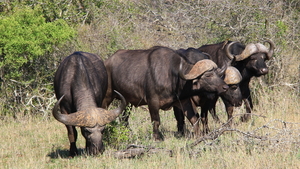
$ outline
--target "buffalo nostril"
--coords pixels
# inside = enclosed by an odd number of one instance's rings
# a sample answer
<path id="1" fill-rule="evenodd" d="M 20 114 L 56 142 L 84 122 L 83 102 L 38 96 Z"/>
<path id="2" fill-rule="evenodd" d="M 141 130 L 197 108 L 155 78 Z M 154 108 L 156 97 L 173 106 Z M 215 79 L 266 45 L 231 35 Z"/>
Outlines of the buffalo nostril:
<path id="1" fill-rule="evenodd" d="M 263 74 L 269 73 L 268 72 L 268 68 L 263 68 L 259 70 L 261 71 L 260 72 Z"/>
<path id="2" fill-rule="evenodd" d="M 223 85 L 223 88 L 226 92 L 229 88 L 229 86 L 227 85 Z"/>

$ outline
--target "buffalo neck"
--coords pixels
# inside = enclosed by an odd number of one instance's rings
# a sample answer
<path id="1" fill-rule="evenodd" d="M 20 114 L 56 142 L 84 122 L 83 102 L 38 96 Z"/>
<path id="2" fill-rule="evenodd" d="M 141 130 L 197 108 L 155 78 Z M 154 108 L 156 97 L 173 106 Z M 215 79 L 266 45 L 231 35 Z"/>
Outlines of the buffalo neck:
<path id="1" fill-rule="evenodd" d="M 238 69 L 242 77 L 242 81 L 249 81 L 254 75 L 247 69 L 245 63 L 244 65 L 244 61 L 239 61 L 235 63 L 234 67 Z"/>
<path id="2" fill-rule="evenodd" d="M 197 95 L 197 93 L 193 90 L 192 89 L 193 85 L 191 80 L 186 80 L 188 81 L 180 79 L 180 82 L 183 87 L 182 90 L 179 91 L 177 95 L 178 95 L 179 100 L 183 100 L 195 95 Z M 183 91 L 185 92 L 182 92 Z"/>

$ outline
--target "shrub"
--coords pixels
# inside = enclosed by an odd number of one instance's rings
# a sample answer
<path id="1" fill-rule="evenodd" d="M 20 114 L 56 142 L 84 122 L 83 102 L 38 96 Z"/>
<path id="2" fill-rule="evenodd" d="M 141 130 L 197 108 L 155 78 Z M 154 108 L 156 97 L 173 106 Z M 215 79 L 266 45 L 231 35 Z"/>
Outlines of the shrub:
<path id="1" fill-rule="evenodd" d="M 30 99 L 35 98 L 32 91 L 38 91 L 43 93 L 51 88 L 52 91 L 52 86 L 48 83 L 52 81 L 54 69 L 54 58 L 50 55 L 54 48 L 64 44 L 71 38 L 75 37 L 76 33 L 74 29 L 69 26 L 64 20 L 59 19 L 52 22 L 47 22 L 41 13 L 41 9 L 37 6 L 33 9 L 28 7 L 20 8 L 14 8 L 14 10 L 7 14 L 2 16 L 0 20 L 0 90 L 1 104 L 2 104 L 0 112 L 5 115 L 5 112 L 12 112 L 14 113 L 27 111 L 32 109 L 30 102 L 34 105 L 35 103 L 39 104 L 38 101 L 32 103 Z M 30 105 L 30 108 L 23 107 L 21 109 L 17 106 L 23 105 Z M 46 105 L 40 105 L 37 107 L 44 106 Z"/>
<path id="2" fill-rule="evenodd" d="M 13 14 L 3 17 L 0 21 L 0 64 L 1 72 L 0 76 L 1 78 L 21 80 L 33 80 L 30 78 L 34 78 L 34 72 L 32 75 L 30 71 L 34 71 L 34 65 L 36 59 L 40 60 L 47 52 L 51 52 L 54 46 L 60 45 L 65 43 L 66 41 L 75 36 L 75 32 L 72 28 L 67 25 L 65 21 L 61 20 L 57 20 L 53 22 L 46 22 L 44 17 L 41 15 L 40 8 L 36 7 L 35 9 L 25 8 L 16 8 Z"/>

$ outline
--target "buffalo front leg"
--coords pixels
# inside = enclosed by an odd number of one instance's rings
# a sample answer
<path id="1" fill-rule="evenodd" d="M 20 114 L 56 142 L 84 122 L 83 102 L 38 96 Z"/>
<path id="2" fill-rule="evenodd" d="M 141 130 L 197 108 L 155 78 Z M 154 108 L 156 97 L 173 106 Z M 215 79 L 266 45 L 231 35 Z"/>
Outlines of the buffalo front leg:
<path id="1" fill-rule="evenodd" d="M 199 114 L 197 112 L 197 108 L 195 104 L 194 104 L 189 98 L 186 102 L 182 103 L 182 111 L 187 118 L 189 120 L 193 127 L 194 133 L 196 137 L 200 136 L 199 125 Z"/>
<path id="2" fill-rule="evenodd" d="M 78 155 L 78 150 L 76 146 L 76 143 L 78 134 L 76 129 L 75 126 L 65 125 L 67 129 L 67 132 L 70 145 L 69 154 L 70 157 L 74 157 L 74 156 Z M 67 112 L 72 112 L 69 110 L 67 111 L 64 106 L 61 106 L 61 113 L 63 114 L 67 114 Z M 65 106 L 68 107 L 70 106 Z"/>
<path id="3" fill-rule="evenodd" d="M 175 106 L 173 108 L 174 113 L 177 123 L 177 130 L 179 135 L 182 136 L 183 136 L 185 131 L 184 130 L 185 126 L 184 117 L 185 119 L 184 114 L 181 109 Z"/>
<path id="4" fill-rule="evenodd" d="M 203 106 L 202 108 L 201 106 L 201 120 L 203 127 L 202 134 L 205 135 L 209 132 L 208 121 L 208 116 L 207 118 L 208 114 L 208 110 L 207 107 Z"/>
<path id="5" fill-rule="evenodd" d="M 68 134 L 68 138 L 70 143 L 70 147 L 69 154 L 70 157 L 74 157 L 74 156 L 78 155 L 78 150 L 76 146 L 77 136 L 78 136 L 77 131 L 75 127 L 76 126 L 72 126 L 66 125 L 67 130 Z"/>
<path id="6" fill-rule="evenodd" d="M 251 116 L 251 112 L 253 108 L 253 106 L 252 99 L 250 94 L 250 90 L 246 93 L 247 94 L 245 95 L 249 97 L 244 97 L 243 102 L 244 100 L 246 110 L 246 114 L 241 117 L 241 121 L 244 122 L 250 121 L 249 120 Z"/>
<path id="7" fill-rule="evenodd" d="M 218 123 L 220 123 L 220 120 L 216 113 L 216 108 L 215 110 L 217 99 L 218 101 L 218 96 L 214 96 L 212 99 L 211 97 L 205 100 L 207 101 L 203 104 L 201 104 L 201 107 L 205 106 L 205 108 L 206 106 L 212 116 L 213 120 Z"/>
<path id="8" fill-rule="evenodd" d="M 229 128 L 230 127 L 232 126 L 233 117 L 233 113 L 234 107 L 232 106 L 226 106 L 226 110 L 228 118 L 227 123 Z"/>
<path id="9" fill-rule="evenodd" d="M 214 107 L 209 110 L 209 111 L 212 116 L 214 120 L 214 121 L 219 123 L 220 121 L 219 117 L 216 115 L 215 105 Z"/>
<path id="10" fill-rule="evenodd" d="M 252 97 L 251 99 L 250 90 L 248 86 L 245 88 L 241 88 L 243 98 L 244 104 L 245 102 L 246 114 L 241 117 L 241 121 L 244 122 L 250 121 L 249 120 L 251 115 L 251 111 L 253 108 Z M 242 86 L 241 84 L 240 86 Z"/>
<path id="11" fill-rule="evenodd" d="M 249 120 L 251 115 L 251 111 L 253 107 L 252 102 L 247 99 L 244 100 L 246 110 L 246 114 L 241 117 L 241 121 L 244 122 L 250 121 Z"/>

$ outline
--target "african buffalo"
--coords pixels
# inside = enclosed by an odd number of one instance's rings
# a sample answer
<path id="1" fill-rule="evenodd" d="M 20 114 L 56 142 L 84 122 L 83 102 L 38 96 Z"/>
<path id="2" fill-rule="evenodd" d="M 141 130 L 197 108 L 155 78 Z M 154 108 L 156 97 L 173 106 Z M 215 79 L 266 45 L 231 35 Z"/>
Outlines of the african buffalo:
<path id="1" fill-rule="evenodd" d="M 199 95 L 191 97 L 193 109 L 189 111 L 196 111 L 196 106 L 201 106 L 201 119 L 203 127 L 203 134 L 207 134 L 209 130 L 207 117 L 208 111 L 215 117 L 215 106 L 219 96 L 217 93 L 205 92 L 201 92 Z M 225 82 L 229 85 L 229 89 L 225 92 L 220 94 L 225 101 L 234 104 L 232 105 L 241 104 L 242 99 L 241 92 L 237 84 L 241 81 L 241 75 L 238 70 L 230 65 L 230 61 L 229 64 L 225 65 L 226 71 L 223 78 Z M 193 48 L 189 48 L 187 49 L 180 49 L 175 52 L 179 53 L 189 64 L 194 64 L 199 61 L 205 59 L 210 59 L 210 55 L 202 52 L 197 49 Z M 179 134 L 184 134 L 184 117 L 182 111 L 176 107 L 173 107 L 175 116 L 177 121 L 177 126 Z M 229 120 L 232 117 L 228 117 Z"/>
<path id="2" fill-rule="evenodd" d="M 81 132 L 86 140 L 86 150 L 88 154 L 95 155 L 104 151 L 104 146 L 102 142 L 102 134 L 106 124 L 110 123 L 112 121 L 125 109 L 126 103 L 125 99 L 120 95 L 122 103 L 119 107 L 111 111 L 100 108 L 107 89 L 107 73 L 103 63 L 97 55 L 84 52 L 75 52 L 64 59 L 59 66 L 57 72 L 55 73 L 54 84 L 55 93 L 58 100 L 54 107 L 52 112 L 55 119 L 64 124 L 65 124 L 68 132 L 68 136 L 70 144 L 70 156 L 74 156 L 78 154 L 78 151 L 76 146 L 77 134 L 76 126 L 81 127 Z M 59 105 L 61 113 L 58 112 Z"/>
<path id="3" fill-rule="evenodd" d="M 268 73 L 268 68 L 265 61 L 271 59 L 272 55 L 273 55 L 275 46 L 273 42 L 269 40 L 267 40 L 270 46 L 269 49 L 261 43 L 257 43 L 255 44 L 251 43 L 246 46 L 238 42 L 227 41 L 216 44 L 204 45 L 197 49 L 201 50 L 200 51 L 208 53 L 213 61 L 219 66 L 223 66 L 229 62 L 234 58 L 236 58 L 236 60 L 233 65 L 233 66 L 239 70 L 242 76 L 242 79 L 239 85 L 241 90 L 242 96 L 242 100 L 244 101 L 246 110 L 246 115 L 242 116 L 241 119 L 243 121 L 248 121 L 250 117 L 251 110 L 253 107 L 252 99 L 250 93 L 249 82 L 253 76 L 258 77 L 264 75 Z M 228 116 L 232 116 L 233 108 L 241 105 L 233 105 L 227 102 L 222 98 L 224 102 Z M 216 116 L 215 119 L 219 119 Z"/>
<path id="4" fill-rule="evenodd" d="M 112 92 L 112 90 L 117 90 L 125 97 L 126 101 L 135 106 L 148 105 L 152 123 L 153 125 L 153 136 L 155 140 L 161 140 L 162 138 L 159 131 L 160 120 L 159 109 L 165 110 L 169 109 L 173 106 L 176 106 L 182 109 L 185 115 L 192 124 L 195 124 L 194 130 L 197 134 L 199 129 L 198 119 L 199 117 L 193 112 L 187 111 L 191 106 L 190 97 L 198 94 L 204 91 L 221 93 L 227 90 L 228 86 L 219 76 L 220 73 L 216 65 L 213 61 L 206 59 L 200 61 L 193 65 L 190 64 L 183 60 L 178 53 L 171 49 L 166 47 L 157 46 L 146 50 L 119 50 L 104 62 L 108 72 L 108 90 L 102 105 L 106 106 L 109 105 L 114 97 L 116 97 Z"/>

